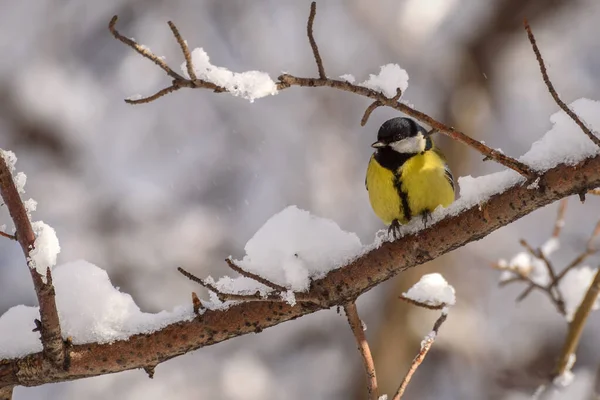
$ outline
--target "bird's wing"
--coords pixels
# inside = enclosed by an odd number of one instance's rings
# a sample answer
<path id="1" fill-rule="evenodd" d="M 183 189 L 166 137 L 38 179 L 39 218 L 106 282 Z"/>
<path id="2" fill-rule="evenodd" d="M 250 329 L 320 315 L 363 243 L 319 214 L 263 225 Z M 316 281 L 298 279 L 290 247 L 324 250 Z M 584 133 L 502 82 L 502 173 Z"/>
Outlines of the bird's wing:
<path id="1" fill-rule="evenodd" d="M 367 170 L 367 174 L 365 176 L 365 187 L 368 192 L 367 178 L 368 174 L 368 167 Z M 369 164 L 370 166 L 370 162 L 371 164 L 373 157 L 374 159 L 374 153 L 370 158 L 368 166 Z"/>
<path id="2" fill-rule="evenodd" d="M 444 164 L 444 173 L 445 177 L 448 181 L 450 184 L 454 192 L 455 189 L 453 176 L 449 167 L 447 164 Z"/>
<path id="3" fill-rule="evenodd" d="M 446 179 L 447 179 L 451 186 L 454 191 L 456 189 L 455 188 L 453 176 L 449 167 L 447 163 L 446 164 L 446 159 L 443 153 L 439 149 L 434 147 L 433 151 L 441 158 L 444 163 L 444 174 Z"/>

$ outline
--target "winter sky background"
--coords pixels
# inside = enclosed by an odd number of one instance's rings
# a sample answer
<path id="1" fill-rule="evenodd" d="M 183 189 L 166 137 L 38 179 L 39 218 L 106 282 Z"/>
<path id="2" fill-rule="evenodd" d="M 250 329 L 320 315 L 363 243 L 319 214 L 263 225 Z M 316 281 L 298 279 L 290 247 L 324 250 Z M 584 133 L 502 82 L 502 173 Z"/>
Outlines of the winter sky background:
<path id="1" fill-rule="evenodd" d="M 241 259 L 247 239 L 271 216 L 291 204 L 330 219 L 368 244 L 382 226 L 369 207 L 363 176 L 378 127 L 396 114 L 392 109 L 376 109 L 365 128 L 358 123 L 370 100 L 330 89 L 293 88 L 255 102 L 199 90 L 182 90 L 146 105 L 128 106 L 122 99 L 135 94 L 150 94 L 170 83 L 163 71 L 111 37 L 106 26 L 114 13 L 120 16 L 117 28 L 178 67 L 183 59 L 166 23 L 173 20 L 191 47 L 204 47 L 213 63 L 237 71 L 256 69 L 275 77 L 282 72 L 314 77 L 316 70 L 305 31 L 310 1 L 274 1 L 108 0 L 103 2 L 26 0 L 4 4 L 0 19 L 0 147 L 14 151 L 19 158 L 17 169 L 28 174 L 27 194 L 39 202 L 35 217 L 55 227 L 61 244 L 59 264 L 83 258 L 107 270 L 114 285 L 131 294 L 144 311 L 154 312 L 190 302 L 190 291 L 202 291 L 175 271 L 179 265 L 199 275 L 231 274 L 222 260 L 230 255 Z M 520 156 L 551 127 L 549 116 L 558 110 L 547 92 L 522 27 L 522 18 L 528 16 L 558 92 L 567 103 L 582 97 L 600 100 L 599 3 L 594 0 L 415 0 L 341 1 L 319 1 L 314 31 L 329 77 L 350 73 L 361 81 L 387 63 L 399 63 L 411 76 L 404 98 L 426 113 L 510 155 Z M 556 203 L 463 248 L 380 286 L 358 300 L 359 311 L 366 322 L 383 392 L 392 393 L 438 315 L 402 305 L 396 297 L 429 271 L 441 272 L 456 289 L 457 301 L 433 349 L 407 391 L 407 399 L 523 399 L 534 390 L 558 354 L 567 326 L 542 294 L 533 294 L 519 305 L 514 302 L 522 287 L 497 288 L 499 272 L 489 268 L 499 257 L 509 258 L 519 250 L 519 237 L 541 246 L 551 232 L 557 207 Z M 35 388 L 16 388 L 16 399 L 108 398 L 135 399 L 364 399 L 364 379 L 360 358 L 344 317 L 331 310 L 194 352 L 158 366 L 153 381 L 142 370 Z M 35 305 L 35 294 L 19 247 L 6 240 L 0 242 L 0 313 L 17 304 Z M 574 198 L 570 201 L 560 249 L 552 256 L 560 267 L 582 248 L 598 217 L 599 199 L 590 198 L 583 206 Z M 593 386 L 600 356 L 594 333 L 599 328 L 598 315 L 592 314 L 583 338 L 575 370 L 576 379 L 565 398 L 585 399 Z M 468 148 L 439 138 L 455 175 L 480 175 L 502 169 Z"/>

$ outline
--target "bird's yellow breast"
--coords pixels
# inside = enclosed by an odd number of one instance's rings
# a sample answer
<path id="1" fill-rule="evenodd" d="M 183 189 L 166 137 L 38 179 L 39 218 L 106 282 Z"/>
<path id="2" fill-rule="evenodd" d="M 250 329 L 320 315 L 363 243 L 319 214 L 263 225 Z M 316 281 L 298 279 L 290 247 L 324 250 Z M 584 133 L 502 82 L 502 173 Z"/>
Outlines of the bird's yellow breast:
<path id="1" fill-rule="evenodd" d="M 370 161 L 367 172 L 366 183 L 371 205 L 375 213 L 384 223 L 389 225 L 394 219 L 404 224 L 408 222 L 407 216 L 411 217 L 435 210 L 440 205 L 446 207 L 454 201 L 454 191 L 452 185 L 446 176 L 444 159 L 435 151 L 431 150 L 411 157 L 406 161 L 394 172 L 381 166 L 373 156 Z M 408 205 L 409 213 L 405 213 L 404 206 Z M 403 204 L 401 192 L 405 194 L 405 200 Z"/>

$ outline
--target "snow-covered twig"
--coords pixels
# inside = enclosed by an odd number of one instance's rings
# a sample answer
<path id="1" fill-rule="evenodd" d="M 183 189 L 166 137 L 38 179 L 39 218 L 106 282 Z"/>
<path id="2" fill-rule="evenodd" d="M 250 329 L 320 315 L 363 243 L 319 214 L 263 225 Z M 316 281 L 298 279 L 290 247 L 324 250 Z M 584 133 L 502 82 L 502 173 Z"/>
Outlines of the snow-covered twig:
<path id="1" fill-rule="evenodd" d="M 225 261 L 231 269 L 243 276 L 247 277 L 256 281 L 280 293 L 285 293 L 288 289 L 282 286 L 268 280 L 256 274 L 246 271 L 240 267 L 236 264 L 234 262 L 231 258 L 227 258 Z"/>
<path id="2" fill-rule="evenodd" d="M 551 238 L 547 241 L 545 245 L 539 248 L 534 248 L 525 240 L 521 238 L 520 243 L 527 251 L 533 261 L 538 260 L 546 267 L 548 279 L 547 282 L 537 282 L 530 276 L 531 270 L 524 271 L 520 266 L 513 266 L 509 263 L 498 263 L 493 267 L 501 270 L 510 272 L 512 276 L 501 281 L 499 285 L 504 285 L 519 281 L 528 283 L 528 287 L 517 297 L 516 301 L 521 301 L 527 297 L 535 288 L 547 294 L 557 309 L 563 316 L 568 317 L 569 314 L 565 308 L 565 302 L 559 286 L 560 283 L 570 271 L 577 267 L 590 256 L 596 253 L 598 250 L 594 243 L 595 238 L 600 234 L 600 220 L 596 225 L 587 242 L 585 250 L 578 255 L 558 273 L 549 259 L 549 253 L 555 249 L 557 245 L 561 230 L 564 225 L 567 202 L 566 198 L 560 202 Z"/>
<path id="3" fill-rule="evenodd" d="M 55 292 L 52 283 L 50 265 L 33 268 L 29 268 L 40 309 L 39 329 L 43 348 L 43 360 L 55 368 L 62 368 L 66 361 L 67 357 L 61 333 L 61 329 L 55 299 Z M 4 156 L 0 153 L 0 193 L 15 226 L 17 239 L 29 265 L 32 261 L 31 257 L 36 241 L 36 237 L 26 209 L 13 179 L 12 173 Z M 40 267 L 46 269 L 46 276 L 41 276 L 39 272 Z M 49 365 L 45 362 L 44 366 Z"/>
<path id="4" fill-rule="evenodd" d="M 557 104 L 582 130 L 597 146 L 600 146 L 600 139 L 597 134 L 590 129 L 586 125 L 575 112 L 570 109 L 560 98 L 553 85 L 548 75 L 546 67 L 543 58 L 537 45 L 536 40 L 527 19 L 524 19 L 524 27 L 526 31 L 534 53 L 538 62 L 543 79 L 551 95 Z"/>
<path id="5" fill-rule="evenodd" d="M 344 310 L 346 314 L 349 324 L 357 343 L 358 349 L 362 357 L 367 380 L 367 387 L 369 398 L 371 400 L 376 400 L 379 398 L 378 393 L 378 387 L 374 362 L 372 356 L 369 345 L 366 338 L 361 320 L 359 316 L 355 302 L 353 301 L 344 305 Z"/>
<path id="6" fill-rule="evenodd" d="M 435 322 L 431 332 L 422 340 L 420 351 L 414 359 L 407 373 L 400 384 L 392 400 L 400 400 L 418 367 L 420 366 L 434 342 L 440 328 L 447 317 L 449 308 L 456 303 L 455 290 L 444 278 L 441 274 L 437 273 L 423 275 L 418 282 L 410 288 L 407 292 L 402 294 L 400 298 L 405 301 L 423 308 L 438 310 L 443 310 L 440 316 Z"/>
<path id="7" fill-rule="evenodd" d="M 208 280 L 200 278 L 180 267 L 176 269 L 183 275 L 192 281 L 197 283 L 215 294 L 219 300 L 223 302 L 228 301 L 257 302 L 286 302 L 285 294 L 289 290 L 271 282 L 265 285 L 265 279 L 244 271 L 242 275 L 250 277 L 270 288 L 278 287 L 283 290 L 277 289 L 264 295 L 259 292 L 248 294 L 230 293 L 224 292 Z M 307 303 L 318 305 L 322 304 L 321 300 L 316 297 L 308 293 L 294 293 L 294 299 L 296 302 Z M 198 307 L 198 303 L 193 300 L 194 307 Z M 236 265 L 236 271 L 241 270 Z M 235 264 L 228 262 L 230 266 Z M 255 279 L 260 278 L 260 280 Z"/>
<path id="8" fill-rule="evenodd" d="M 400 400 L 409 384 L 414 374 L 425 358 L 434 342 L 440 328 L 447 317 L 447 312 L 443 312 L 436 321 L 431 332 L 425 337 L 421 343 L 421 349 L 413 361 L 407 373 L 398 388 L 392 400 Z"/>
<path id="9" fill-rule="evenodd" d="M 185 87 L 192 88 L 203 88 L 210 89 L 216 92 L 222 92 L 227 90 L 220 86 L 202 79 L 195 79 L 195 74 L 191 74 L 188 80 L 170 68 L 162 58 L 154 54 L 146 47 L 139 44 L 133 40 L 122 35 L 117 31 L 115 27 L 118 18 L 115 14 L 109 23 L 109 29 L 112 35 L 118 40 L 135 50 L 137 53 L 153 62 L 166 72 L 173 80 L 171 85 L 162 89 L 150 96 L 133 99 L 126 99 L 125 102 L 129 104 L 141 104 L 151 102 L 163 96 Z M 187 46 L 179 34 L 178 30 L 174 24 L 170 20 L 168 24 L 181 47 L 186 61 L 186 66 L 191 65 L 191 58 L 189 52 L 189 48 L 186 56 Z"/>
<path id="10" fill-rule="evenodd" d="M 267 94 L 273 94 L 293 86 L 308 87 L 328 87 L 353 93 L 362 96 L 373 99 L 375 102 L 368 107 L 362 119 L 365 124 L 368 116 L 374 109 L 380 106 L 385 106 L 395 109 L 428 125 L 436 131 L 469 146 L 484 155 L 486 159 L 491 159 L 515 171 L 531 180 L 538 178 L 538 174 L 529 166 L 513 158 L 506 156 L 500 151 L 493 149 L 457 130 L 440 122 L 400 101 L 397 95 L 389 97 L 384 93 L 367 86 L 350 83 L 346 80 L 339 80 L 327 78 L 323 64 L 313 33 L 313 26 L 316 13 L 316 3 L 312 2 L 307 27 L 307 34 L 319 72 L 319 78 L 307 78 L 299 77 L 289 74 L 284 74 L 278 77 L 278 82 Z M 236 86 L 228 87 L 224 84 L 216 84 L 208 80 L 195 79 L 188 73 L 190 80 L 176 73 L 160 58 L 145 47 L 119 33 L 115 28 L 117 16 L 113 16 L 109 24 L 109 29 L 115 38 L 132 48 L 142 56 L 151 60 L 166 72 L 173 79 L 172 85 L 151 96 L 137 99 L 130 99 L 124 100 L 130 104 L 138 104 L 147 103 L 169 93 L 184 87 L 210 89 L 216 92 L 232 92 Z M 191 60 L 186 54 L 183 38 L 175 36 L 184 54 L 186 69 L 190 70 Z M 251 93 L 246 97 L 252 100 L 257 96 Z M 173 29 L 173 22 L 168 23 L 174 33 L 179 31 Z"/>

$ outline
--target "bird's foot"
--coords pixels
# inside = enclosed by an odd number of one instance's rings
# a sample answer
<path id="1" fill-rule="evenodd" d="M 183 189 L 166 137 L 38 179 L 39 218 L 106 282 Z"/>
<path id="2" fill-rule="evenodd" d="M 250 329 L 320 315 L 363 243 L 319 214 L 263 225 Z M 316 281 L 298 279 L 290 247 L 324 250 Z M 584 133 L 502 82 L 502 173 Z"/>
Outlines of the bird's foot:
<path id="1" fill-rule="evenodd" d="M 427 210 L 426 210 L 421 213 L 421 215 L 422 221 L 424 225 L 424 228 L 427 228 L 428 223 L 432 218 L 431 212 Z"/>
<path id="2" fill-rule="evenodd" d="M 394 220 L 393 220 L 388 229 L 388 237 L 391 238 L 393 237 L 394 241 L 400 237 L 400 222 L 396 219 Z"/>

